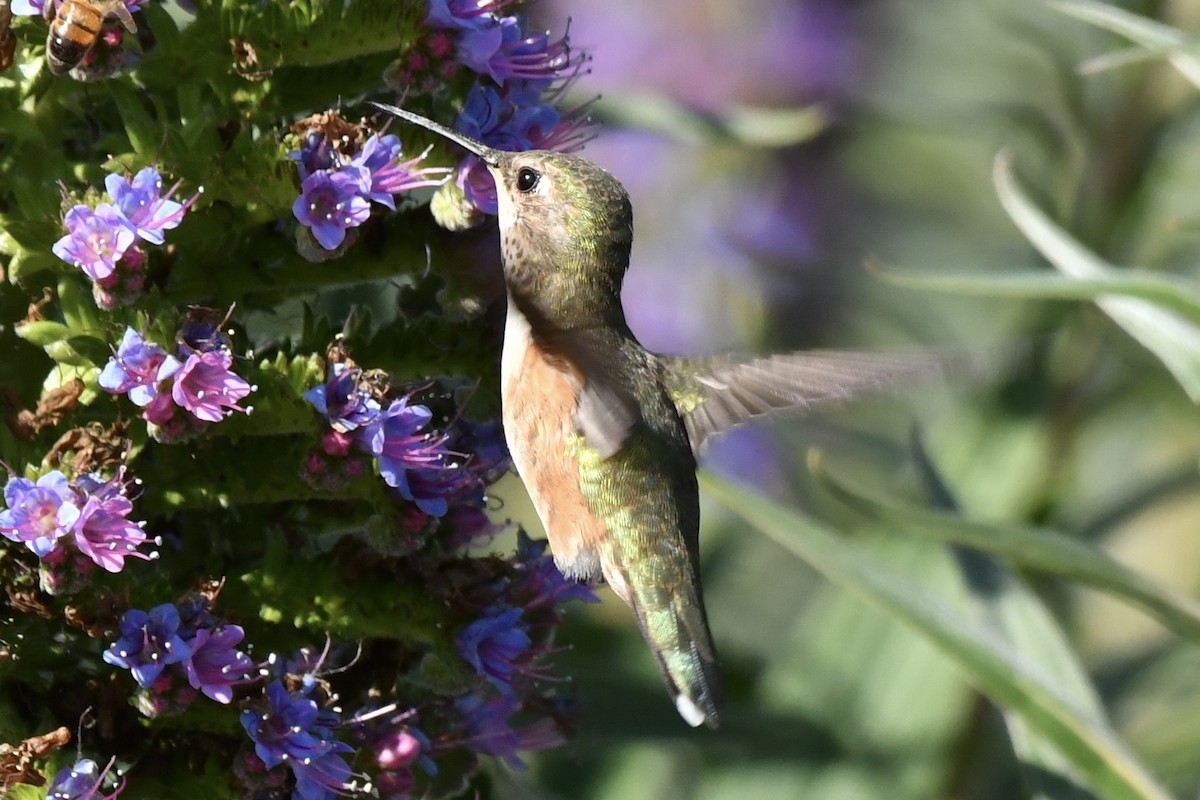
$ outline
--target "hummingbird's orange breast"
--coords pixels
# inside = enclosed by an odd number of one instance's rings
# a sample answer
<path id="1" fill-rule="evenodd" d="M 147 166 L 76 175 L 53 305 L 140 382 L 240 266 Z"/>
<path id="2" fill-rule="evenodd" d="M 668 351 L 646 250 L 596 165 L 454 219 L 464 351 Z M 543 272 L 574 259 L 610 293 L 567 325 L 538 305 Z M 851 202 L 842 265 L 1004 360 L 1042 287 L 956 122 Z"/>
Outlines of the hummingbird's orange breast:
<path id="1" fill-rule="evenodd" d="M 582 579 L 596 576 L 600 573 L 602 547 L 607 532 L 603 521 L 592 512 L 581 490 L 579 464 L 568 448 L 568 439 L 576 433 L 574 423 L 581 377 L 571 364 L 558 357 L 548 355 L 531 340 L 527 323 L 515 310 L 510 313 L 506 327 L 502 371 L 503 425 L 513 462 L 525 485 L 546 532 L 557 565 L 565 574 Z"/>

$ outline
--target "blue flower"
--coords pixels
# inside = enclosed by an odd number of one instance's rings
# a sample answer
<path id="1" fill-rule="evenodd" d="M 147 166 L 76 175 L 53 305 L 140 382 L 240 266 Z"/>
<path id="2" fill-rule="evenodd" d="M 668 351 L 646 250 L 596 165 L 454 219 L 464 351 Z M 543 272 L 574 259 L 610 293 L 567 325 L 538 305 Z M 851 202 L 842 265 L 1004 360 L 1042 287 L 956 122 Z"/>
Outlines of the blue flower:
<path id="1" fill-rule="evenodd" d="M 464 628 L 456 638 L 456 648 L 459 654 L 482 676 L 503 692 L 512 692 L 511 682 L 514 670 L 518 668 L 517 661 L 528 652 L 531 643 L 520 607 L 493 611 Z"/>
<path id="2" fill-rule="evenodd" d="M 164 397 L 159 402 L 169 402 L 169 395 L 160 394 L 159 385 L 170 378 L 182 364 L 158 345 L 147 341 L 131 327 L 127 327 L 117 351 L 99 374 L 98 385 L 112 394 L 127 393 L 131 401 L 140 408 L 148 408 L 158 397 Z"/>
<path id="3" fill-rule="evenodd" d="M 304 800 L 327 800 L 350 790 L 350 781 L 354 776 L 341 753 L 354 752 L 350 746 L 333 738 L 331 730 L 338 721 L 335 715 L 319 709 L 315 701 L 299 693 L 289 693 L 278 679 L 268 685 L 266 694 L 267 708 L 261 711 L 247 710 L 240 715 L 241 723 L 254 744 L 255 753 L 268 770 L 286 763 L 295 775 L 297 785 L 293 798 Z"/>
<path id="4" fill-rule="evenodd" d="M 157 552 L 143 552 L 138 549 L 150 541 L 143 530 L 144 523 L 131 521 L 129 517 L 133 510 L 133 505 L 126 495 L 126 485 L 121 474 L 109 481 L 103 483 L 98 476 L 84 476 L 76 484 L 85 499 L 73 532 L 73 540 L 78 551 L 112 574 L 123 570 L 125 558 L 132 557 L 148 560 L 157 558 Z"/>
<path id="5" fill-rule="evenodd" d="M 426 21 L 432 27 L 451 30 L 472 30 L 497 25 L 497 13 L 515 0 L 430 0 Z"/>
<path id="6" fill-rule="evenodd" d="M 536 149 L 552 149 L 567 152 L 579 148 L 588 137 L 586 126 L 569 114 L 564 116 L 550 103 L 542 102 L 542 86 L 527 82 L 511 83 L 500 89 L 478 82 L 471 89 L 453 127 L 457 130 L 485 144 L 502 150 L 521 151 Z M 456 183 L 463 190 L 468 201 L 484 213 L 495 214 L 497 207 L 495 182 L 478 156 L 468 155 L 458 164 Z"/>
<path id="7" fill-rule="evenodd" d="M 453 476 L 439 474 L 454 469 L 447 459 L 444 436 L 421 432 L 433 418 L 429 409 L 420 405 L 409 405 L 405 397 L 392 402 L 374 421 L 359 431 L 358 443 L 378 460 L 379 470 L 386 483 L 397 490 L 402 497 L 416 503 L 422 512 L 436 517 L 445 514 L 448 508 L 447 496 L 458 489 Z"/>
<path id="8" fill-rule="evenodd" d="M 68 233 L 52 246 L 53 253 L 67 263 L 80 268 L 94 281 L 100 281 L 112 275 L 116 268 L 116 264 L 136 239 L 137 233 L 134 227 L 117 208 L 107 203 L 101 203 L 94 210 L 85 205 L 77 205 L 68 211 L 64 220 Z"/>
<path id="9" fill-rule="evenodd" d="M 401 483 L 397 488 L 401 496 L 414 502 L 420 511 L 434 517 L 442 517 L 447 514 L 451 503 L 457 501 L 464 491 L 475 485 L 474 475 L 452 462 L 448 462 L 440 468 L 409 470 L 403 473 Z"/>
<path id="10" fill-rule="evenodd" d="M 160 675 L 167 665 L 179 663 L 191 657 L 192 651 L 180 636 L 180 614 L 173 604 L 164 604 L 151 609 L 149 613 L 134 609 L 127 611 L 120 623 L 121 637 L 103 653 L 103 658 L 107 663 L 131 670 L 136 681 L 142 688 L 149 688 Z"/>
<path id="11" fill-rule="evenodd" d="M 63 768 L 57 772 L 46 794 L 47 800 L 113 800 L 125 789 L 125 783 L 123 779 L 111 794 L 104 794 L 102 787 L 105 778 L 116 762 L 113 757 L 102 771 L 94 760 L 82 759 L 70 767 Z"/>
<path id="12" fill-rule="evenodd" d="M 73 531 L 79 520 L 81 500 L 62 472 L 54 470 L 40 477 L 36 483 L 25 478 L 13 477 L 7 483 L 4 490 L 6 509 L 0 512 L 0 534 L 15 542 L 22 542 L 40 558 L 44 558 L 57 548 L 60 539 Z"/>
<path id="13" fill-rule="evenodd" d="M 364 168 L 354 165 L 347 165 L 334 172 L 321 171 L 313 173 L 302 181 L 302 192 L 293 205 L 293 214 L 300 223 L 310 228 L 315 239 L 325 250 L 334 250 L 344 242 L 347 228 L 359 226 L 368 219 L 371 207 L 362 194 L 370 190 L 370 174 Z"/>
<path id="14" fill-rule="evenodd" d="M 469 92 L 453 127 L 468 136 L 490 146 L 505 150 L 516 151 L 539 149 L 539 144 L 559 122 L 560 117 L 554 107 L 537 103 L 537 94 L 520 91 L 516 88 L 500 89 L 477 82 Z"/>
<path id="15" fill-rule="evenodd" d="M 420 187 L 439 186 L 447 180 L 452 171 L 448 168 L 432 167 L 416 169 L 417 165 L 426 157 L 432 148 L 428 148 L 415 158 L 403 161 L 401 143 L 397 136 L 389 134 L 384 136 L 372 135 L 351 162 L 367 171 L 370 176 L 368 189 L 362 193 L 365 198 L 395 211 L 394 195 Z"/>
<path id="16" fill-rule="evenodd" d="M 431 148 L 413 158 L 404 159 L 399 138 L 394 135 L 372 134 L 353 156 L 340 152 L 322 131 L 313 130 L 306 133 L 302 148 L 289 154 L 297 162 L 301 180 L 301 194 L 293 204 L 293 214 L 300 223 L 310 228 L 313 237 L 325 251 L 337 250 L 346 239 L 346 231 L 364 223 L 370 216 L 370 202 L 375 202 L 395 211 L 395 195 L 417 188 L 442 185 L 453 171 L 440 167 L 418 167 Z"/>
<path id="17" fill-rule="evenodd" d="M 223 349 L 204 352 L 195 352 L 190 355 L 174 375 L 174 382 L 171 389 L 171 397 L 178 406 L 190 412 L 194 417 L 205 422 L 217 422 L 237 411 L 250 414 L 251 409 L 241 407 L 236 404 L 256 388 L 232 371 L 233 358 L 229 352 Z"/>
<path id="18" fill-rule="evenodd" d="M 199 192 L 183 204 L 170 199 L 180 183 L 177 183 L 162 197 L 162 178 L 155 168 L 147 167 L 137 173 L 131 182 L 119 173 L 106 176 L 105 185 L 117 208 L 130 223 L 143 240 L 160 246 L 164 242 L 163 231 L 177 227 L 184 215 L 199 197 Z"/>
<path id="19" fill-rule="evenodd" d="M 143 408 L 143 418 L 157 426 L 169 424 L 175 416 L 176 407 L 184 409 L 201 422 L 217 422 L 237 411 L 250 414 L 251 408 L 238 406 L 238 402 L 257 388 L 232 371 L 233 358 L 228 348 L 228 337 L 213 326 L 200 323 L 190 318 L 180 332 L 181 349 L 189 353 L 182 362 L 154 343 L 146 342 L 133 328 L 127 328 L 117 352 L 100 373 L 97 384 L 110 393 L 126 392 L 135 405 Z"/>
<path id="20" fill-rule="evenodd" d="M 586 602 L 600 602 L 589 585 L 564 576 L 547 550 L 547 542 L 543 540 L 533 540 L 522 530 L 518 530 L 518 550 L 512 560 L 517 576 L 512 580 L 509 592 L 510 600 L 521 605 L 527 612 L 538 611 L 554 611 L 556 606 L 571 600 L 580 600 Z"/>
<path id="21" fill-rule="evenodd" d="M 218 624 L 213 627 L 202 627 L 196 630 L 187 641 L 192 654 L 183 664 L 190 685 L 216 701 L 227 704 L 232 701 L 232 686 L 244 679 L 254 666 L 250 658 L 236 647 L 244 638 L 244 631 L 240 626 L 228 624 Z"/>
<path id="22" fill-rule="evenodd" d="M 476 692 L 457 699 L 455 706 L 462 716 L 467 735 L 459 744 L 477 752 L 501 757 L 513 769 L 522 769 L 526 766 L 516 753 L 520 751 L 533 751 L 555 747 L 562 744 L 566 739 L 551 717 L 544 717 L 524 726 L 514 728 L 510 723 L 510 719 L 521 710 L 521 701 L 513 695 L 499 694 L 486 701 Z"/>
<path id="23" fill-rule="evenodd" d="M 4 490 L 6 509 L 0 512 L 0 534 L 13 541 L 24 542 L 52 573 L 67 562 L 68 544 L 92 562 L 113 573 L 121 571 L 126 558 L 133 557 L 150 560 L 158 556 L 153 552 L 142 552 L 138 548 L 150 541 L 143 530 L 143 524 L 128 519 L 134 507 L 126 495 L 123 467 L 116 477 L 106 482 L 99 474 L 82 475 L 72 485 L 60 471 L 55 470 L 43 475 L 36 483 L 24 478 L 11 478 Z M 72 568 L 75 577 L 84 576 L 91 565 L 77 560 Z M 53 576 L 56 581 L 65 576 L 61 573 Z"/>
<path id="24" fill-rule="evenodd" d="M 474 72 L 491 77 L 497 84 L 502 85 L 511 80 L 543 81 L 545 86 L 571 69 L 570 49 L 567 35 L 551 42 L 549 32 L 527 35 L 525 18 L 518 16 L 499 18 L 497 25 L 474 28 L 464 31 L 461 35 L 456 53 L 458 60 Z"/>

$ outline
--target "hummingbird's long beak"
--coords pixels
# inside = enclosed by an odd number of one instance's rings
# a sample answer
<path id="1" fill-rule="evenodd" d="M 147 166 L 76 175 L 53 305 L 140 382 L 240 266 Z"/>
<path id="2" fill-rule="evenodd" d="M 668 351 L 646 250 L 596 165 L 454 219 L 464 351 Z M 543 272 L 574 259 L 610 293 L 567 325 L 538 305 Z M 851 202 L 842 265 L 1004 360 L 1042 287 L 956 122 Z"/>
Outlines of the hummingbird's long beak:
<path id="1" fill-rule="evenodd" d="M 420 126 L 437 134 L 461 146 L 484 161 L 487 165 L 493 167 L 498 166 L 500 151 L 495 150 L 468 136 L 414 113 L 395 106 L 368 100 L 369 104 L 386 113 Z"/>

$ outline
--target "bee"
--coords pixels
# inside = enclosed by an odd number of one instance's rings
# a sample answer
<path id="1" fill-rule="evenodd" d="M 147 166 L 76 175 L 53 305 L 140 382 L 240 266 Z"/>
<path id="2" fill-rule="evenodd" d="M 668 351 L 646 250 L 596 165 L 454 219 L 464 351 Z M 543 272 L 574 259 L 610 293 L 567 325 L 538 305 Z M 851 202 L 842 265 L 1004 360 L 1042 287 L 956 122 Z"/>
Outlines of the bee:
<path id="1" fill-rule="evenodd" d="M 9 6 L 9 0 L 0 0 L 0 72 L 12 65 L 17 41 L 10 29 L 12 15 Z"/>
<path id="2" fill-rule="evenodd" d="M 47 39 L 47 63 L 52 73 L 61 74 L 79 65 L 96 44 L 105 20 L 116 17 L 129 33 L 137 33 L 137 26 L 123 0 L 62 0 L 55 11 L 55 0 L 46 0 L 44 14 L 49 23 L 49 31 Z"/>

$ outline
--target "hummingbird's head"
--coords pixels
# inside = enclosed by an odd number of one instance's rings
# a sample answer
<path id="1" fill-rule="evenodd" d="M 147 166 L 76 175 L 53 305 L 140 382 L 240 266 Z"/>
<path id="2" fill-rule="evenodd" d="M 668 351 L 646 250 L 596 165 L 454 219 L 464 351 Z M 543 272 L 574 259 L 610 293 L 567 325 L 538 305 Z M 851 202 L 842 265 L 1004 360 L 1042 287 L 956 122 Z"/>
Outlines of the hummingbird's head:
<path id="1" fill-rule="evenodd" d="M 582 157 L 549 151 L 500 152 L 495 162 L 487 165 L 497 184 L 498 215 L 506 274 L 512 281 L 554 282 L 558 277 L 577 284 L 599 284 L 617 296 L 628 264 L 632 235 L 632 209 L 625 189 L 611 173 Z"/>
<path id="2" fill-rule="evenodd" d="M 513 152 L 494 149 L 460 133 L 408 111 L 389 105 L 373 103 L 379 109 L 432 131 L 464 147 L 483 161 L 496 182 L 502 254 L 506 280 L 511 291 L 516 291 L 542 306 L 547 312 L 568 314 L 577 319 L 590 313 L 620 314 L 620 287 L 628 265 L 632 234 L 632 209 L 625 189 L 611 173 L 579 156 L 543 150 Z"/>

